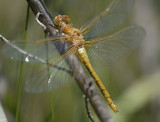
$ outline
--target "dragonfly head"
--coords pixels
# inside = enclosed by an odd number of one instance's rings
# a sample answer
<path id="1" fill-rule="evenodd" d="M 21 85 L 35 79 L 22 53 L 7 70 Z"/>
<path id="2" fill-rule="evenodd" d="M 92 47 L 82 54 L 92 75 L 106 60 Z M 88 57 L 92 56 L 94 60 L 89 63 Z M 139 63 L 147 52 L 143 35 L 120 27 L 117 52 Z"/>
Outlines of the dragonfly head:
<path id="1" fill-rule="evenodd" d="M 67 24 L 71 23 L 70 22 L 70 17 L 67 15 L 59 15 L 54 18 L 54 23 L 56 27 L 61 27 L 61 25 L 63 22 Z"/>

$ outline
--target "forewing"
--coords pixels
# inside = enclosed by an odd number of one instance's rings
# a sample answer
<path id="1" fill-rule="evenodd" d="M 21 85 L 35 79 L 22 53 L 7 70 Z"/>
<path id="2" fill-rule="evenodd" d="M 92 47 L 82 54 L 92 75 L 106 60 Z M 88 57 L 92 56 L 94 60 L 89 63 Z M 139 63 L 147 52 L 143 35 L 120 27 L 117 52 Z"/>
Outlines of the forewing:
<path id="1" fill-rule="evenodd" d="M 39 60 L 37 60 L 34 58 L 30 58 L 28 55 L 30 54 L 34 56 L 38 57 L 46 61 L 47 61 L 47 60 L 52 58 L 56 60 L 60 55 L 60 54 L 66 52 L 64 51 L 65 45 L 65 43 L 60 43 L 57 41 L 52 42 L 48 42 L 40 43 L 40 44 L 35 42 L 29 43 L 28 42 L 24 43 L 24 42 L 22 43 L 18 41 L 19 42 L 13 41 L 15 42 L 10 42 L 14 45 L 25 52 L 26 54 L 23 53 L 18 50 L 7 44 L 6 44 L 2 47 L 2 51 L 5 56 L 10 58 L 11 59 L 20 61 L 33 62 L 39 62 Z"/>
<path id="2" fill-rule="evenodd" d="M 110 8 L 109 13 L 108 12 L 105 16 L 104 14 L 107 9 L 103 12 L 95 17 L 95 18 L 91 19 L 88 23 L 84 25 L 84 27 L 82 27 L 82 31 L 85 28 L 85 31 L 89 31 L 88 32 L 84 37 L 88 38 L 91 37 L 95 36 L 102 33 L 106 33 L 107 36 L 107 33 L 111 32 L 116 28 L 123 24 L 125 21 L 127 17 L 131 12 L 131 10 L 133 7 L 134 0 L 114 0 L 116 1 L 112 7 Z M 97 22 L 95 22 L 91 28 L 89 27 L 92 22 L 93 21 L 95 20 L 97 19 Z M 100 19 L 98 19 L 96 18 L 98 18 Z M 90 30 L 87 30 L 88 29 Z"/>
<path id="3" fill-rule="evenodd" d="M 71 49 L 70 53 L 65 53 L 65 49 L 66 50 L 71 48 L 67 48 L 69 45 L 65 43 L 59 42 L 58 41 L 50 42 L 47 41 L 46 43 L 26 43 L 16 42 L 12 43 L 10 42 L 6 44 L 3 48 L 3 53 L 10 58 L 22 61 L 31 62 L 38 62 L 42 63 L 39 66 L 40 70 L 38 69 L 36 69 L 37 72 L 35 73 L 26 81 L 25 86 L 26 91 L 34 93 L 36 93 L 53 90 L 66 84 L 69 82 L 71 82 L 73 78 L 71 74 L 70 67 L 71 63 L 67 63 L 66 65 L 66 58 L 73 52 Z M 40 61 L 38 60 L 34 57 L 38 57 L 38 59 L 43 59 Z M 65 57 L 61 56 L 61 54 L 66 54 Z"/>
<path id="4" fill-rule="evenodd" d="M 103 66 L 110 63 L 117 61 L 120 58 L 126 56 L 132 52 L 140 43 L 143 40 L 145 33 L 144 29 L 138 26 L 131 26 L 130 29 L 112 37 L 107 40 L 104 40 L 96 43 L 90 48 L 88 48 L 88 55 L 90 60 L 92 64 L 92 65 L 97 66 Z"/>

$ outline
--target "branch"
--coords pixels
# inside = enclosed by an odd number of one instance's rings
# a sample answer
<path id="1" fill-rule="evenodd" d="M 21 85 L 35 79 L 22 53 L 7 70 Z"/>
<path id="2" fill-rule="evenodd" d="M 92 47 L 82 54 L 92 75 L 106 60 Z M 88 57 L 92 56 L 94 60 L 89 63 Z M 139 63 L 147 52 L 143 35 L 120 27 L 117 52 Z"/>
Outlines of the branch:
<path id="1" fill-rule="evenodd" d="M 93 84 L 93 80 L 89 79 L 85 73 L 85 72 L 80 64 L 78 59 L 77 56 L 73 55 L 68 58 L 68 62 L 74 62 L 72 63 L 73 71 L 73 75 L 74 75 L 79 86 L 83 93 L 88 97 L 91 104 L 97 115 L 101 121 L 106 122 L 113 122 L 113 120 L 108 112 L 106 108 L 106 104 L 105 104 L 103 99 L 101 98 L 96 89 L 94 85 Z M 41 0 L 26 0 L 28 3 L 34 14 L 37 15 L 38 12 L 42 13 L 44 15 L 39 17 L 40 22 L 44 24 L 46 27 L 46 32 L 51 36 L 56 36 L 57 33 L 55 27 L 54 29 L 54 24 L 52 19 L 44 4 L 43 4 Z"/>

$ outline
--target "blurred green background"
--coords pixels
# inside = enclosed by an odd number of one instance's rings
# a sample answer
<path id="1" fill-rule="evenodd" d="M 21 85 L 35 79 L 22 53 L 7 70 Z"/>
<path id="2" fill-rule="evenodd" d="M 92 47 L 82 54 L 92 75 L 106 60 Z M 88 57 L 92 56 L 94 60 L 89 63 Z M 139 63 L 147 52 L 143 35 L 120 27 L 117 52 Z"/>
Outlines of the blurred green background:
<path id="1" fill-rule="evenodd" d="M 119 108 L 119 113 L 115 113 L 109 108 L 106 102 L 106 109 L 108 109 L 115 122 L 160 122 L 160 71 L 160 34 L 159 36 L 160 30 L 160 4 L 159 0 L 136 0 L 132 17 L 133 18 L 133 22 L 145 28 L 146 34 L 145 38 L 136 50 L 130 55 L 124 59 L 121 60 L 106 68 L 100 68 L 96 69 L 101 79 L 107 88 L 113 99 Z M 71 84 L 53 91 L 54 117 L 54 122 L 87 122 L 91 121 L 87 117 L 83 96 L 83 95 L 75 82 Z M 46 5 L 53 17 L 60 13 L 69 15 L 74 26 L 79 28 L 90 19 L 106 8 L 106 7 L 111 0 L 44 0 Z M 13 122 L 15 119 L 17 100 L 17 92 L 19 72 L 20 62 L 8 59 L 0 52 L 0 100 L 6 115 L 9 122 Z M 24 35 L 25 21 L 27 9 L 27 2 L 24 0 L 0 0 L 0 34 L 11 40 L 23 40 Z M 20 122 L 51 122 L 50 101 L 50 93 L 33 94 L 25 92 L 23 88 L 22 89 L 20 104 Z M 43 30 L 35 20 L 35 17 L 30 10 L 29 23 L 27 33 L 27 40 L 35 40 L 44 38 Z M 25 64 L 23 74 L 23 83 L 33 68 L 33 64 Z M 96 120 L 98 119 L 93 111 L 91 112 Z M 4 43 L 0 42 L 0 49 Z"/>

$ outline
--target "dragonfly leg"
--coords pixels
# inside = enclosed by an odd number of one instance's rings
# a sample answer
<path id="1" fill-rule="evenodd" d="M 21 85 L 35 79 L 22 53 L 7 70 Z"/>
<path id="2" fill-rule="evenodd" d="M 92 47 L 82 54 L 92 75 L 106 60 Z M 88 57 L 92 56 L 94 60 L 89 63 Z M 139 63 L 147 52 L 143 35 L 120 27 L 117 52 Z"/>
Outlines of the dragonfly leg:
<path id="1" fill-rule="evenodd" d="M 46 26 L 41 22 L 40 22 L 38 18 L 39 18 L 40 15 L 44 15 L 42 13 L 38 12 L 36 16 L 36 18 L 35 18 L 38 23 L 38 24 L 42 26 L 44 30 L 46 30 Z"/>

